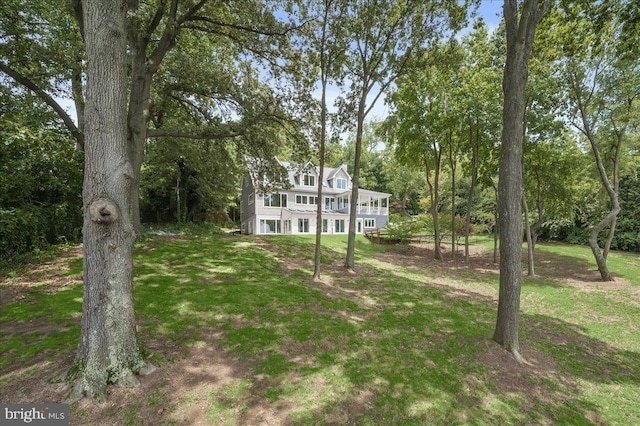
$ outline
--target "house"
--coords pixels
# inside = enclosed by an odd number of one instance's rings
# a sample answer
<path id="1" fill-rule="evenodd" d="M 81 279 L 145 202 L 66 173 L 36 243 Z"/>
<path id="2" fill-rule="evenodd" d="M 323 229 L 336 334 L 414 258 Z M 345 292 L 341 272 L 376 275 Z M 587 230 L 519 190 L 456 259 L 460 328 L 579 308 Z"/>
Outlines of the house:
<path id="1" fill-rule="evenodd" d="M 247 157 L 248 173 L 242 178 L 242 188 L 240 210 L 242 234 L 315 234 L 316 228 L 318 201 L 322 206 L 322 233 L 327 234 L 349 233 L 349 209 L 351 198 L 352 182 L 345 163 L 337 168 L 325 168 L 322 185 L 323 191 L 322 200 L 317 200 L 317 188 L 320 168 L 311 163 L 299 164 L 276 160 L 287 171 L 289 184 L 271 192 L 266 192 L 262 189 L 258 168 L 254 159 Z M 357 205 L 356 234 L 372 229 L 381 228 L 387 223 L 389 215 L 389 194 L 359 188 Z"/>

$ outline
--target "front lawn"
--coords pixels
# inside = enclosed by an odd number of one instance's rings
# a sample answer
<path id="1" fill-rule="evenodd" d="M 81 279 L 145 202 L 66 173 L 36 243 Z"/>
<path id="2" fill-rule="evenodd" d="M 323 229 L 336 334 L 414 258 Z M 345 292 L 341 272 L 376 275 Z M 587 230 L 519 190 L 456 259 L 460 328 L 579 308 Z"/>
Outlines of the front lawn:
<path id="1" fill-rule="evenodd" d="M 471 265 L 434 261 L 427 246 L 377 246 L 360 237 L 357 242 L 356 273 L 347 273 L 343 267 L 347 236 L 323 237 L 322 281 L 312 282 L 313 236 L 149 236 L 138 244 L 135 257 L 135 298 L 140 339 L 159 370 L 142 380 L 139 389 L 110 388 L 108 406 L 99 409 L 85 399 L 72 407 L 72 424 L 464 424 L 640 424 L 640 280 L 640 261 L 637 255 L 611 254 L 610 264 L 617 282 L 601 283 L 587 247 L 540 244 L 537 249 L 537 278 L 523 280 L 520 346 L 528 364 L 520 365 L 491 341 L 497 306 L 498 268 L 480 243 L 476 248 Z M 77 250 L 48 265 L 37 265 L 7 275 L 0 283 L 1 310 L 0 315 L 0 400 L 13 403 L 60 402 L 67 392 L 59 378 L 71 364 L 78 338 L 81 307 L 81 264 Z"/>

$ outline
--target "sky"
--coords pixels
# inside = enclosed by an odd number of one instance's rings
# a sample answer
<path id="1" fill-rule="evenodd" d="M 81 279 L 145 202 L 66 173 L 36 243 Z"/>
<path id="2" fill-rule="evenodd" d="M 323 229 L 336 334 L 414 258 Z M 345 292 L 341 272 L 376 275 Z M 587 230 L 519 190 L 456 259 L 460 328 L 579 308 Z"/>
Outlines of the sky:
<path id="1" fill-rule="evenodd" d="M 488 26 L 490 30 L 496 29 L 502 19 L 502 9 L 504 1 L 502 0 L 481 0 L 481 3 L 478 9 L 478 15 L 483 17 Z"/>

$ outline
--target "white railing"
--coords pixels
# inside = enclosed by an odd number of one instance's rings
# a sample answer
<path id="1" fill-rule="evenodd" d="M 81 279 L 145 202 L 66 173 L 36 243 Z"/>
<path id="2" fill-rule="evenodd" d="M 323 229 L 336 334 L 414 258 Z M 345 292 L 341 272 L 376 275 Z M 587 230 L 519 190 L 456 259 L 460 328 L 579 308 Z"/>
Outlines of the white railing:
<path id="1" fill-rule="evenodd" d="M 388 207 L 364 206 L 357 206 L 357 213 L 360 214 L 383 215 L 388 215 L 389 212 Z M 336 208 L 339 206 L 332 206 L 328 209 L 326 205 L 323 207 L 323 211 L 328 212 L 337 211 L 348 212 L 350 207 L 348 205 L 342 208 Z"/>
<path id="2" fill-rule="evenodd" d="M 357 209 L 357 213 L 365 214 L 382 215 L 388 215 L 388 207 L 365 206 L 358 206 Z"/>

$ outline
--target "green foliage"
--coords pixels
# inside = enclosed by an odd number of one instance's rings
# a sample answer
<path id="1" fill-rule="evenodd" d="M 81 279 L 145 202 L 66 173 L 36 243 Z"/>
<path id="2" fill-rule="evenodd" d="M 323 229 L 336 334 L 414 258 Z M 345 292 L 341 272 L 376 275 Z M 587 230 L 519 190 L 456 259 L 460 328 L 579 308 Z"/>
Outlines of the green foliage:
<path id="1" fill-rule="evenodd" d="M 615 237 L 612 243 L 612 248 L 620 250 L 640 252 L 640 217 L 637 212 L 640 212 L 640 168 L 638 168 L 635 174 L 625 176 L 621 179 L 619 192 L 621 211 L 617 220 Z"/>
<path id="2" fill-rule="evenodd" d="M 141 192 L 142 196 L 141 208 L 143 223 L 164 223 L 209 222 L 226 226 L 230 220 L 226 209 L 235 205 L 241 173 L 231 149 L 225 143 L 214 143 L 210 141 L 181 141 L 166 139 L 149 146 L 142 170 Z"/>
<path id="3" fill-rule="evenodd" d="M 8 111 L 0 123 L 0 263 L 12 257 L 36 249 L 42 249 L 51 244 L 79 240 L 82 226 L 81 199 L 82 189 L 82 155 L 74 150 L 74 141 L 53 129 L 45 127 L 46 124 L 29 116 L 34 111 L 26 110 L 24 112 Z"/>

